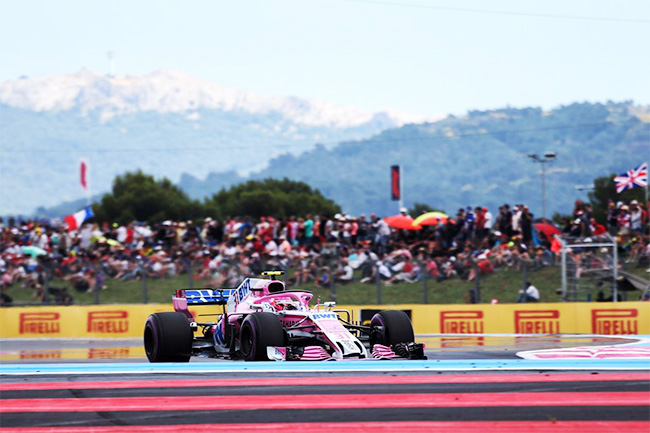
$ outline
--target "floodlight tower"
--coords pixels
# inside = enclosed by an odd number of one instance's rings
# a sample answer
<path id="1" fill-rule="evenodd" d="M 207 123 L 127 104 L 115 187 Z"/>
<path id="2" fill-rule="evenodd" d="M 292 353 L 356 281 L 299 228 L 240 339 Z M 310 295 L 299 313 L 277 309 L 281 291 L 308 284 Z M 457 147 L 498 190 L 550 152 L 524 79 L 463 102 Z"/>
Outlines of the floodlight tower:
<path id="1" fill-rule="evenodd" d="M 542 178 L 543 212 L 543 219 L 546 220 L 546 185 L 545 187 L 546 179 L 546 171 L 545 169 L 546 163 L 551 162 L 555 160 L 557 155 L 555 152 L 545 152 L 543 156 L 541 157 L 536 154 L 532 153 L 526 155 L 530 158 L 535 162 L 540 163 L 542 167 Z"/>

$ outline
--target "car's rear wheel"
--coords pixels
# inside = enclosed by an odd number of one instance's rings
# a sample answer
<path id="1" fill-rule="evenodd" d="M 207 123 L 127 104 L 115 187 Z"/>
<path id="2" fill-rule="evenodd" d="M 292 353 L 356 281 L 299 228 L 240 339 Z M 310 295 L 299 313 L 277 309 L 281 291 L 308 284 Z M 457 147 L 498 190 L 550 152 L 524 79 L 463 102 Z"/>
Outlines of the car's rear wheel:
<path id="1" fill-rule="evenodd" d="M 412 324 L 407 314 L 400 310 L 384 310 L 374 315 L 371 321 L 370 325 L 372 329 L 370 335 L 370 348 L 376 344 L 380 344 L 388 346 L 392 346 L 398 343 L 410 343 L 415 341 Z"/>
<path id="2" fill-rule="evenodd" d="M 284 331 L 278 317 L 272 313 L 264 312 L 249 314 L 243 321 L 240 332 L 240 351 L 243 358 L 247 361 L 259 361 L 268 360 L 267 351 L 267 347 L 280 347 L 285 346 L 285 338 Z"/>
<path id="3" fill-rule="evenodd" d="M 175 312 L 163 312 L 161 313 L 155 313 L 149 316 L 145 324 L 144 335 L 144 342 L 145 352 L 150 362 L 188 362 L 191 356 L 192 348 L 193 334 L 187 317 L 183 313 Z"/>

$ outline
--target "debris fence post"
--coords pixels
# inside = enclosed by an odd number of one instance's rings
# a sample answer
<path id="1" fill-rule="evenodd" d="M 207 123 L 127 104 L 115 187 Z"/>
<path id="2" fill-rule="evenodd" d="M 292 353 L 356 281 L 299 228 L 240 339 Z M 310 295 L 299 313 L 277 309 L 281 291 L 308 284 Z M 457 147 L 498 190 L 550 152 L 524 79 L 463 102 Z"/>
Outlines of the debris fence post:
<path id="1" fill-rule="evenodd" d="M 424 264 L 420 262 L 418 262 L 418 264 L 420 268 L 420 273 L 422 280 L 423 298 L 423 302 L 424 304 L 428 304 L 428 292 L 427 281 L 429 277 L 428 273 L 426 272 L 426 268 Z"/>
<path id="2" fill-rule="evenodd" d="M 480 269 L 474 262 L 473 264 L 475 268 L 475 279 L 474 284 L 475 282 L 475 289 L 474 287 L 476 299 L 476 303 L 481 303 L 480 284 Z"/>
<path id="3" fill-rule="evenodd" d="M 193 289 L 193 272 L 192 259 L 188 257 L 189 258 L 186 258 L 187 269 L 188 279 L 188 288 Z"/>
<path id="4" fill-rule="evenodd" d="M 555 235 L 556 238 L 560 240 L 561 244 L 561 272 L 562 294 L 562 301 L 568 301 L 567 273 L 567 251 L 566 244 L 559 236 Z"/>
<path id="5" fill-rule="evenodd" d="M 480 302 L 480 280 L 479 273 L 480 269 L 476 263 L 472 258 L 469 258 L 469 262 L 471 266 L 474 271 L 474 288 L 469 290 L 470 294 L 469 298 L 470 302 L 475 304 Z"/>
<path id="6" fill-rule="evenodd" d="M 613 275 L 613 297 L 612 295 L 613 302 L 618 302 L 618 251 L 617 238 L 607 234 L 608 239 L 613 243 L 612 255 L 613 257 L 612 263 Z M 646 188 L 646 203 L 647 201 L 647 186 Z"/>
<path id="7" fill-rule="evenodd" d="M 48 273 L 49 272 L 44 271 L 43 286 L 43 295 L 42 304 L 47 305 L 50 303 L 49 294 L 49 283 L 50 277 Z"/>
<path id="8" fill-rule="evenodd" d="M 528 287 L 527 286 L 527 279 L 528 267 L 526 262 L 525 261 L 521 261 L 522 267 L 522 288 L 524 292 L 525 293 Z"/>
<path id="9" fill-rule="evenodd" d="M 379 267 L 380 266 L 376 265 L 375 279 L 376 283 L 377 297 L 377 304 L 381 304 L 382 302 L 382 294 L 381 281 L 379 271 Z"/>
<path id="10" fill-rule="evenodd" d="M 144 268 L 141 263 L 140 268 L 140 269 L 142 280 L 142 287 L 143 303 L 148 303 L 149 301 L 148 295 L 147 276 L 146 272 Z"/>
<path id="11" fill-rule="evenodd" d="M 100 302 L 100 292 L 103 288 L 99 285 L 100 281 L 100 274 L 101 270 L 99 269 L 94 265 L 93 266 L 95 278 L 94 291 L 94 304 L 99 304 Z"/>
<path id="12" fill-rule="evenodd" d="M 338 267 L 338 249 L 335 245 L 334 254 L 332 255 L 333 261 L 329 263 L 331 264 L 330 269 L 330 284 L 331 298 L 333 302 L 337 302 L 336 283 L 335 271 Z"/>

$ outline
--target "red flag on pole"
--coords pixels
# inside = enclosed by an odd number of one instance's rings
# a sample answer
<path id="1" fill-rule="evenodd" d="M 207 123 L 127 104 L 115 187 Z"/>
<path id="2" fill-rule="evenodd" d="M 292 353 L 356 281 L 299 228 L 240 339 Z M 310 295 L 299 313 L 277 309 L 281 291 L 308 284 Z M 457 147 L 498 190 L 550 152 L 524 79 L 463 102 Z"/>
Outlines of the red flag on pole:
<path id="1" fill-rule="evenodd" d="M 391 197 L 393 201 L 399 200 L 401 199 L 400 176 L 400 165 L 392 165 L 391 168 Z"/>
<path id="2" fill-rule="evenodd" d="M 88 191 L 88 187 L 87 176 L 88 166 L 85 160 L 81 160 L 80 165 L 80 177 L 81 185 L 84 190 L 84 191 Z"/>
<path id="3" fill-rule="evenodd" d="M 87 204 L 90 205 L 91 203 L 91 194 L 89 174 L 89 164 L 85 158 L 80 158 L 80 183 L 82 188 L 86 195 L 87 200 Z"/>

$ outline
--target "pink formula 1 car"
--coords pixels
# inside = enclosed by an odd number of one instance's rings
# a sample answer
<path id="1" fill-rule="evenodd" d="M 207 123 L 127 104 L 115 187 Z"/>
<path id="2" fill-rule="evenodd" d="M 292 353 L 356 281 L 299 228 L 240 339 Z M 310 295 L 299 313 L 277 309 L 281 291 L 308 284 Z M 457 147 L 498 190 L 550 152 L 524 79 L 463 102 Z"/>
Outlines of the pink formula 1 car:
<path id="1" fill-rule="evenodd" d="M 188 362 L 191 356 L 197 356 L 255 361 L 268 360 L 333 360 L 374 358 L 379 359 L 403 358 L 410 359 L 424 359 L 424 344 L 414 343 L 414 333 L 410 319 L 403 311 L 387 310 L 375 314 L 368 327 L 352 322 L 350 311 L 333 309 L 334 303 L 318 304 L 311 308 L 309 303 L 313 296 L 312 292 L 286 290 L 283 282 L 274 278 L 282 272 L 271 271 L 262 273 L 272 279 L 247 278 L 235 289 L 221 289 L 177 290 L 172 299 L 175 311 L 151 314 L 147 319 L 144 332 L 144 346 L 149 362 Z M 199 305 L 214 304 L 223 306 L 222 314 L 213 314 L 217 321 L 198 322 L 189 311 L 187 305 Z M 201 336 L 194 336 L 200 328 Z"/>

